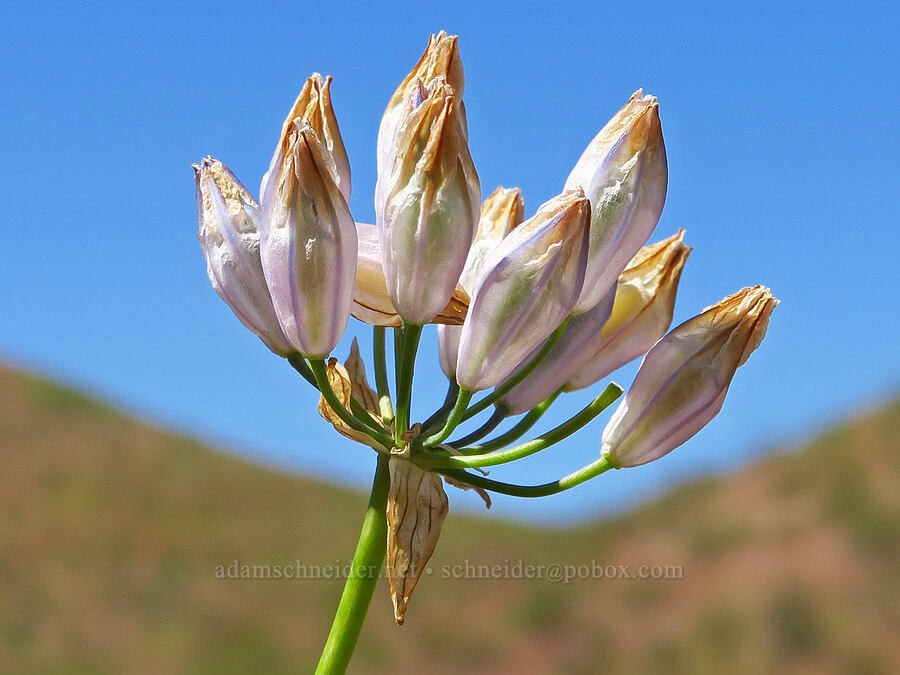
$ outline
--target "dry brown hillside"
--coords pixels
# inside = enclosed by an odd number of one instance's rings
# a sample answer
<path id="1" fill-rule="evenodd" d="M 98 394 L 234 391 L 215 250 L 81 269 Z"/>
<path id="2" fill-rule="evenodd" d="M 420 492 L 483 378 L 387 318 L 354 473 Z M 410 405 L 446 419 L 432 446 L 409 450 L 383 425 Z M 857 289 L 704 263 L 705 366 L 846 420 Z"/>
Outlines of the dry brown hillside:
<path id="1" fill-rule="evenodd" d="M 386 588 L 378 589 L 352 670 L 359 673 L 619 673 L 900 672 L 900 402 L 896 401 L 732 475 L 694 482 L 621 517 L 557 531 L 451 514 L 431 566 L 434 572 L 419 585 L 404 627 L 393 625 Z M 98 402 L 46 380 L 0 368 L 0 670 L 7 672 L 307 672 L 314 664 L 340 590 L 340 580 L 217 579 L 218 566 L 315 564 L 322 573 L 348 558 L 366 500 L 363 495 L 257 466 L 123 415 Z M 599 575 L 590 562 L 628 566 L 632 575 L 653 564 L 666 579 L 576 579 L 565 585 L 544 579 L 448 579 L 444 576 L 523 576 L 527 565 L 570 565 L 561 573 Z"/>

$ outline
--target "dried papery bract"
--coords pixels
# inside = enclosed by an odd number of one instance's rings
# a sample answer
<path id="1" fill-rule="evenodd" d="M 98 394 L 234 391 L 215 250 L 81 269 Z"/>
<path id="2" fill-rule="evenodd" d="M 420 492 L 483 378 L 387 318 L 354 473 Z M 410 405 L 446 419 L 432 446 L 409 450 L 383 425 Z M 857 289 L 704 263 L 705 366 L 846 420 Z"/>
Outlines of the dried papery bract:
<path id="1" fill-rule="evenodd" d="M 589 203 L 579 189 L 561 194 L 542 205 L 535 216 L 515 228 L 487 258 L 479 276 L 460 340 L 456 377 L 460 386 L 471 392 L 493 387 L 506 379 L 518 365 L 552 333 L 569 314 L 581 290 L 584 279 L 588 243 Z"/>
<path id="2" fill-rule="evenodd" d="M 743 364 L 765 335 L 769 317 L 778 302 L 766 287 L 744 288 L 672 330 L 648 352 L 630 389 L 604 431 L 602 438 L 602 453 L 616 467 L 632 467 L 658 459 L 683 443 L 695 434 L 719 412 L 736 369 Z"/>
<path id="3" fill-rule="evenodd" d="M 369 386 L 364 362 L 360 354 L 358 342 L 355 337 L 351 343 L 351 347 L 348 357 L 345 361 L 344 366 L 351 384 L 351 395 L 372 417 L 373 421 L 378 421 L 380 416 L 379 402 L 377 393 Z"/>
<path id="4" fill-rule="evenodd" d="M 409 324 L 423 325 L 432 321 L 445 307 L 454 293 L 474 235 L 480 201 L 480 186 L 458 115 L 458 102 L 453 88 L 440 78 L 427 85 L 419 80 L 409 94 L 415 99 L 399 126 L 393 163 L 379 173 L 376 189 L 376 221 L 381 237 L 381 254 L 388 294 L 400 317 Z"/>
<path id="5" fill-rule="evenodd" d="M 381 258 L 380 236 L 376 227 L 370 224 L 356 223 L 358 239 L 357 273 L 356 284 L 351 312 L 354 317 L 368 324 L 378 326 L 397 327 L 402 324 L 402 320 L 394 308 L 388 293 Z M 470 302 L 468 294 L 458 285 L 446 306 L 431 322 L 459 327 L 463 322 Z"/>
<path id="6" fill-rule="evenodd" d="M 395 617 L 398 624 L 403 624 L 409 601 L 415 587 L 435 549 L 443 522 L 448 512 L 448 501 L 439 475 L 432 472 L 424 471 L 403 456 L 391 456 L 390 461 L 390 488 L 387 505 L 388 538 L 387 543 L 387 570 Z"/>
<path id="7" fill-rule="evenodd" d="M 325 358 L 341 338 L 348 323 L 355 284 L 357 249 L 356 227 L 345 200 L 336 186 L 329 168 L 329 156 L 311 126 L 305 122 L 295 120 L 287 145 L 269 178 L 272 187 L 266 191 L 262 205 L 261 256 L 265 276 L 282 330 L 294 348 L 306 357 Z"/>
<path id="8" fill-rule="evenodd" d="M 194 166 L 196 184 L 199 232 L 198 236 L 207 264 L 208 275 L 214 289 L 244 325 L 255 334 L 275 353 L 283 356 L 293 350 L 279 325 L 265 280 L 260 257 L 260 213 L 258 203 L 227 167 L 210 156 Z"/>
<path id="9" fill-rule="evenodd" d="M 667 189 L 667 163 L 656 98 L 638 90 L 629 101 L 607 124 L 589 144 L 566 181 L 565 189 L 583 188 L 592 205 L 590 247 L 584 288 L 574 311 L 575 315 L 587 311 L 598 303 L 613 287 L 629 261 L 650 237 L 662 213 Z"/>
<path id="10" fill-rule="evenodd" d="M 324 78 L 318 73 L 313 73 L 307 80 L 284 121 L 278 143 L 268 170 L 262 179 L 261 200 L 265 199 L 266 192 L 273 183 L 268 180 L 276 166 L 283 162 L 283 155 L 287 150 L 295 121 L 306 121 L 314 130 L 327 157 L 325 165 L 345 200 L 349 204 L 351 192 L 351 178 L 349 161 L 332 105 L 330 88 L 332 80 L 330 76 Z"/>
<path id="11" fill-rule="evenodd" d="M 482 204 L 477 231 L 460 278 L 460 285 L 470 294 L 487 257 L 502 241 L 511 230 L 522 222 L 524 211 L 524 201 L 518 188 L 507 189 L 499 186 Z M 443 326 L 438 329 L 438 346 L 441 366 L 447 377 L 454 380 L 461 328 L 456 326 Z"/>
<path id="12" fill-rule="evenodd" d="M 583 388 L 591 385 L 623 365 L 644 354 L 663 336 L 670 325 L 679 278 L 690 249 L 683 244 L 684 229 L 676 235 L 640 250 L 621 275 L 615 288 L 595 308 L 573 318 L 548 356 L 524 379 L 500 400 L 513 415 L 527 411 L 565 385 L 567 390 Z"/>
<path id="13" fill-rule="evenodd" d="M 372 416 L 373 421 L 378 421 L 377 395 L 368 388 L 363 369 L 361 381 L 359 378 L 360 372 L 354 364 L 352 374 L 347 367 L 340 364 L 335 358 L 331 358 L 328 363 L 326 372 L 328 381 L 338 400 L 344 408 L 351 408 L 351 397 L 355 398 Z M 384 448 L 369 435 L 348 426 L 344 420 L 333 410 L 324 397 L 320 396 L 317 410 L 323 418 L 332 424 L 339 433 L 355 441 L 369 446 L 376 450 L 380 451 Z M 351 365 L 353 358 L 352 352 L 347 365 Z M 375 407 L 369 407 L 374 400 Z"/>

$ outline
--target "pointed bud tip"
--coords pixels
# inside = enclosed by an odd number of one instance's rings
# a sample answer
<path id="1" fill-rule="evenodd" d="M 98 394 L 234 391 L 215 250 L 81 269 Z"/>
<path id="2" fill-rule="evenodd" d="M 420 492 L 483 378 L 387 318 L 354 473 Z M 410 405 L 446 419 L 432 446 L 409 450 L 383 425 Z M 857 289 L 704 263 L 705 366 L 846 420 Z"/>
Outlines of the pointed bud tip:
<path id="1" fill-rule="evenodd" d="M 572 211 L 585 210 L 588 218 L 590 217 L 590 203 L 585 194 L 584 190 L 580 186 L 573 189 L 565 191 L 552 201 L 556 201 L 556 208 L 567 211 Z"/>

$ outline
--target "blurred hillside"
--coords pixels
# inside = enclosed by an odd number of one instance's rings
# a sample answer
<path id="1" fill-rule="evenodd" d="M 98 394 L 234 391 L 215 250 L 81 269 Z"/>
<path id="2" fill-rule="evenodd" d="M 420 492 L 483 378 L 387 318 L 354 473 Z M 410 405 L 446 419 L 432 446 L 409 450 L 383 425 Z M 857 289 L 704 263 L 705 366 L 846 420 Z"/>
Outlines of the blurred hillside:
<path id="1" fill-rule="evenodd" d="M 543 529 L 451 513 L 431 565 L 433 573 L 421 581 L 402 629 L 393 624 L 386 585 L 378 588 L 352 669 L 356 673 L 619 673 L 900 672 L 900 400 L 824 432 L 802 447 L 786 449 L 739 473 L 690 483 L 623 516 L 568 529 Z M 332 565 L 350 560 L 366 496 L 253 465 L 185 437 L 161 431 L 51 382 L 0 368 L 0 669 L 4 672 L 307 672 L 315 662 L 342 587 L 339 580 L 222 579 L 215 570 L 243 565 Z M 668 579 L 576 579 L 567 584 L 546 580 L 444 578 L 493 563 L 519 577 L 524 565 L 627 566 L 636 575 L 644 565 Z M 581 489 L 601 489 L 610 474 Z M 336 439 L 333 452 L 343 452 L 348 442 Z"/>

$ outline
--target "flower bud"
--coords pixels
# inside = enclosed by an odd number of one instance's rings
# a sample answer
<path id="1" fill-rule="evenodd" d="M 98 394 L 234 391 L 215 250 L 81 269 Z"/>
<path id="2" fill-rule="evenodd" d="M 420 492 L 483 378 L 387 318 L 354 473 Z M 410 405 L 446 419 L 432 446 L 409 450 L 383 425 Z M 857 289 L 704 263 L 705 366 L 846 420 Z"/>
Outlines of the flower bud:
<path id="1" fill-rule="evenodd" d="M 660 458 L 692 437 L 719 412 L 736 369 L 743 364 L 765 335 L 769 317 L 778 302 L 765 287 L 757 286 L 742 289 L 672 330 L 647 353 L 631 388 L 602 434 L 602 453 L 615 467 L 633 467 Z"/>
<path id="2" fill-rule="evenodd" d="M 592 205 L 590 247 L 584 288 L 573 313 L 578 314 L 586 311 L 598 303 L 614 285 L 628 262 L 649 238 L 659 219 L 665 201 L 667 182 L 667 162 L 658 112 L 657 99 L 638 90 L 627 103 L 603 128 L 587 147 L 566 181 L 565 189 L 583 188 Z"/>
<path id="3" fill-rule="evenodd" d="M 397 327 L 402 323 L 388 295 L 381 259 L 380 237 L 377 228 L 372 224 L 356 223 L 358 242 L 357 269 L 356 285 L 351 313 L 357 319 L 371 325 Z M 469 295 L 458 285 L 456 290 L 445 308 L 435 317 L 434 322 L 456 328 L 462 324 L 468 309 Z"/>
<path id="4" fill-rule="evenodd" d="M 526 412 L 550 396 L 566 383 L 577 371 L 592 351 L 592 347 L 610 316 L 613 305 L 613 293 L 611 292 L 595 306 L 586 312 L 571 318 L 559 339 L 544 359 L 525 378 L 502 397 L 498 403 L 514 415 Z M 520 367 L 525 367 L 540 350 L 541 345 L 523 361 Z M 515 377 L 515 371 L 511 377 Z"/>
<path id="5" fill-rule="evenodd" d="M 472 292 L 478 275 L 483 268 L 485 261 L 489 255 L 515 227 L 522 223 L 524 216 L 524 201 L 518 188 L 508 189 L 499 187 L 483 202 L 475 236 L 467 256 L 466 263 L 459 282 L 468 292 Z"/>
<path id="6" fill-rule="evenodd" d="M 389 171 L 393 162 L 394 148 L 398 129 L 407 112 L 409 90 L 420 81 L 427 84 L 440 77 L 455 90 L 459 107 L 458 114 L 462 122 L 462 132 L 466 135 L 465 117 L 461 101 L 464 90 L 464 79 L 463 68 L 457 47 L 458 37 L 448 35 L 442 30 L 437 35 L 431 34 L 428 46 L 417 64 L 398 87 L 388 104 L 380 124 L 377 143 L 377 172 L 379 176 L 384 171 Z"/>
<path id="7" fill-rule="evenodd" d="M 331 76 L 324 78 L 318 73 L 313 73 L 307 80 L 284 122 L 278 146 L 270 163 L 269 169 L 262 179 L 261 200 L 265 201 L 265 194 L 270 184 L 269 178 L 277 164 L 282 163 L 280 157 L 290 138 L 294 121 L 298 119 L 305 120 L 313 129 L 331 161 L 327 163 L 328 169 L 345 200 L 349 205 L 351 190 L 350 166 L 330 97 Z"/>
<path id="8" fill-rule="evenodd" d="M 198 207 L 199 239 L 206 260 L 208 275 L 214 289 L 244 325 L 253 332 L 275 353 L 283 356 L 292 350 L 279 325 L 265 280 L 260 259 L 260 214 L 257 202 L 226 166 L 211 157 L 206 157 L 199 166 L 194 165 Z"/>
<path id="9" fill-rule="evenodd" d="M 431 321 L 442 311 L 452 296 L 464 266 L 478 220 L 480 190 L 477 176 L 457 114 L 457 99 L 452 87 L 438 78 L 426 88 L 421 82 L 410 91 L 418 103 L 400 123 L 394 163 L 379 174 L 376 190 L 376 217 L 381 236 L 381 253 L 388 293 L 398 313 L 406 323 L 422 325 Z"/>
<path id="10" fill-rule="evenodd" d="M 616 369 L 645 353 L 664 335 L 671 322 L 678 280 L 690 250 L 683 242 L 684 229 L 672 237 L 641 249 L 620 276 L 616 287 L 592 309 L 571 319 L 563 334 L 547 356 L 532 372 L 501 399 L 500 403 L 512 414 L 518 414 L 531 409 L 563 386 L 569 391 L 590 386 Z"/>
<path id="11" fill-rule="evenodd" d="M 535 349 L 542 344 L 569 314 L 577 299 L 583 283 L 587 253 L 590 205 L 579 189 L 563 193 L 543 204 L 532 218 L 518 226 L 489 254 L 476 281 L 472 302 L 462 330 L 456 374 L 459 385 L 469 391 L 487 389 L 503 381 Z"/>
<path id="12" fill-rule="evenodd" d="M 684 229 L 666 240 L 641 249 L 618 279 L 611 316 L 593 345 L 593 353 L 574 371 L 565 388 L 570 391 L 586 388 L 648 351 L 667 331 L 671 323 L 677 289 L 683 267 L 691 250 L 683 243 Z"/>
<path id="13" fill-rule="evenodd" d="M 346 203 L 333 178 L 330 157 L 313 128 L 305 121 L 295 120 L 285 146 L 269 177 L 270 189 L 265 193 L 262 206 L 261 257 L 266 280 L 281 327 L 293 347 L 306 357 L 321 358 L 327 356 L 342 336 L 348 323 L 356 276 L 357 238 L 354 222 Z"/>
<path id="14" fill-rule="evenodd" d="M 488 254 L 498 246 L 505 236 L 523 220 L 524 204 L 519 188 L 506 189 L 499 186 L 483 203 L 478 226 L 474 240 L 468 254 L 465 266 L 460 278 L 460 285 L 470 293 L 473 289 L 475 281 Z M 441 367 L 449 379 L 454 380 L 461 329 L 461 326 L 439 326 L 438 331 L 438 345 Z"/>
<path id="15" fill-rule="evenodd" d="M 437 329 L 439 362 L 442 370 L 448 378 L 453 382 L 456 378 L 456 370 L 462 326 L 439 325 Z"/>

